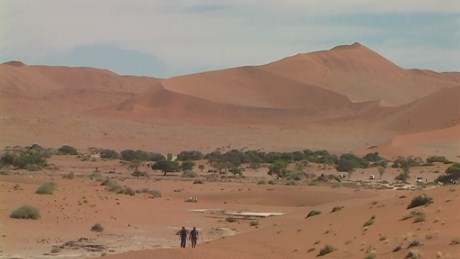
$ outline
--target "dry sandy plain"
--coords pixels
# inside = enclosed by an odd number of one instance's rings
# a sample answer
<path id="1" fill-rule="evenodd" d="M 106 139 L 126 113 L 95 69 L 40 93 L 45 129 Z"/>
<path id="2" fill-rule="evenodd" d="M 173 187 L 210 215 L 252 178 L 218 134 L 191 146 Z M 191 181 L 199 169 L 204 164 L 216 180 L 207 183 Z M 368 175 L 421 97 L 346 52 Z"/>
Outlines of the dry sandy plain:
<path id="1" fill-rule="evenodd" d="M 117 150 L 132 149 L 175 154 L 185 150 L 197 150 L 206 153 L 216 150 L 261 150 L 265 151 L 326 150 L 336 154 L 377 152 L 388 159 L 404 156 L 426 157 L 438 154 L 458 163 L 460 155 L 460 72 L 439 73 L 425 70 L 401 68 L 364 46 L 357 43 L 324 51 L 295 55 L 266 65 L 228 69 L 164 79 L 123 76 L 102 69 L 36 66 L 13 62 L 0 65 L 0 147 L 39 145 L 56 149 L 64 145 L 71 145 L 86 154 L 91 146 Z M 312 184 L 309 178 L 289 187 L 282 179 L 270 185 L 267 168 L 247 169 L 242 179 L 207 173 L 208 164 L 203 172 L 195 168 L 204 184 L 194 184 L 194 179 L 184 179 L 178 174 L 165 176 L 143 166 L 150 176 L 137 179 L 131 176 L 131 169 L 117 160 L 107 161 L 96 158 L 83 161 L 75 156 L 53 156 L 48 160 L 54 167 L 35 172 L 10 169 L 0 175 L 0 258 L 89 258 L 93 257 L 122 258 L 314 258 L 326 244 L 336 249 L 324 258 L 383 258 L 404 258 L 413 249 L 424 258 L 460 258 L 460 189 L 458 185 L 440 187 L 430 184 L 424 187 L 415 185 L 416 176 L 421 176 L 430 183 L 446 169 L 447 165 L 411 168 L 410 185 L 398 189 L 377 187 L 380 179 L 369 181 L 370 174 L 378 175 L 375 168 L 359 169 L 341 183 Z M 125 195 L 108 192 L 94 176 L 96 168 L 102 178 L 108 177 L 134 189 L 150 188 L 161 192 L 161 197 L 152 199 L 145 194 Z M 176 232 L 180 226 L 198 227 L 201 233 L 197 248 L 180 249 Z M 42 216 L 37 220 L 19 220 L 8 217 L 12 211 L 25 203 L 38 207 Z M 433 198 L 433 204 L 410 210 L 406 209 L 412 198 L 423 193 Z M 235 215 L 236 222 L 228 222 L 229 213 L 270 212 L 282 214 L 263 218 Z M 334 168 L 310 164 L 303 169 L 312 174 L 338 174 Z M 52 195 L 39 195 L 34 192 L 42 183 L 56 182 L 57 188 Z M 414 210 L 423 211 L 426 219 L 415 223 L 413 218 L 404 219 Z M 382 178 L 392 184 L 398 169 L 387 168 Z M 105 228 L 100 233 L 89 230 L 98 222 Z M 322 211 L 320 215 L 304 218 L 312 210 Z M 362 225 L 373 216 L 375 222 L 366 228 Z M 76 175 L 73 179 L 62 178 L 71 171 Z M 198 197 L 197 203 L 184 201 L 189 197 Z M 335 206 L 344 206 L 340 211 L 330 213 Z M 408 247 L 413 240 L 420 241 L 418 246 Z M 255 219 L 259 225 L 250 226 Z"/>

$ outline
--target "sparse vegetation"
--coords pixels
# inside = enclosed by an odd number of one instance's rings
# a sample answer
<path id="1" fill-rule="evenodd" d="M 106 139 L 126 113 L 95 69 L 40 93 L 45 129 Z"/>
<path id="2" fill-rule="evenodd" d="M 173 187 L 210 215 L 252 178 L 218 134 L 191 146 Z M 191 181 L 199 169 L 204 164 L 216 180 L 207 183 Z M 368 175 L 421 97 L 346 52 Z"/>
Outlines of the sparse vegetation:
<path id="1" fill-rule="evenodd" d="M 120 157 L 119 153 L 117 151 L 109 149 L 101 149 L 99 153 L 101 158 L 104 159 L 119 159 Z"/>
<path id="2" fill-rule="evenodd" d="M 454 164 L 447 168 L 444 175 L 440 175 L 436 180 L 436 182 L 440 182 L 444 184 L 454 184 L 459 182 L 460 180 L 460 163 L 454 163 Z"/>
<path id="3" fill-rule="evenodd" d="M 64 180 L 65 179 L 70 179 L 68 180 L 74 179 L 75 174 L 73 173 L 75 172 L 70 172 L 68 173 L 63 175 Z"/>
<path id="4" fill-rule="evenodd" d="M 98 223 L 96 224 L 91 227 L 91 231 L 99 232 L 103 232 L 104 229 L 102 225 Z"/>
<path id="5" fill-rule="evenodd" d="M 419 195 L 413 198 L 409 205 L 408 204 L 407 209 L 409 209 L 420 206 L 427 205 L 433 203 L 433 198 L 429 197 L 425 194 L 421 194 L 423 195 Z"/>
<path id="6" fill-rule="evenodd" d="M 147 172 L 138 170 L 137 169 L 132 173 L 132 177 L 133 176 L 137 178 L 141 177 L 145 177 L 148 176 Z"/>
<path id="7" fill-rule="evenodd" d="M 327 254 L 331 253 L 335 251 L 335 248 L 333 246 L 326 244 L 320 251 L 318 255 L 316 256 L 323 256 Z"/>
<path id="8" fill-rule="evenodd" d="M 48 182 L 50 183 L 46 183 L 40 186 L 36 191 L 37 194 L 45 194 L 52 195 L 56 187 L 56 184 L 53 182 Z"/>
<path id="9" fill-rule="evenodd" d="M 375 222 L 375 218 L 376 218 L 374 214 L 372 217 L 363 224 L 363 227 L 366 227 L 374 224 Z"/>
<path id="10" fill-rule="evenodd" d="M 237 219 L 233 217 L 227 217 L 225 220 L 230 223 L 233 223 L 237 221 Z"/>
<path id="11" fill-rule="evenodd" d="M 321 211 L 313 210 L 309 212 L 305 218 L 307 218 L 321 214 Z"/>
<path id="12" fill-rule="evenodd" d="M 23 219 L 35 219 L 33 220 L 40 218 L 40 214 L 38 209 L 34 207 L 27 205 L 20 207 L 15 210 L 10 214 L 10 218 Z"/>
<path id="13" fill-rule="evenodd" d="M 401 169 L 404 170 L 398 175 L 395 177 L 395 180 L 403 182 L 407 182 L 407 181 L 410 177 L 410 171 L 409 167 L 405 167 Z"/>
<path id="14" fill-rule="evenodd" d="M 57 149 L 57 151 L 62 155 L 77 155 L 78 153 L 77 149 L 75 147 L 68 145 L 64 145 Z"/>
<path id="15" fill-rule="evenodd" d="M 331 210 L 331 214 L 332 213 L 339 211 L 345 207 L 343 206 L 337 206 L 333 207 L 333 209 Z"/>
<path id="16" fill-rule="evenodd" d="M 47 166 L 47 158 L 50 156 L 51 152 L 50 150 L 46 150 L 38 145 L 35 144 L 29 147 L 22 148 L 13 152 L 7 152 L 3 154 L 0 158 L 0 167 L 8 167 L 10 166 L 21 169 L 25 169 L 31 171 L 36 171 L 41 169 Z"/>

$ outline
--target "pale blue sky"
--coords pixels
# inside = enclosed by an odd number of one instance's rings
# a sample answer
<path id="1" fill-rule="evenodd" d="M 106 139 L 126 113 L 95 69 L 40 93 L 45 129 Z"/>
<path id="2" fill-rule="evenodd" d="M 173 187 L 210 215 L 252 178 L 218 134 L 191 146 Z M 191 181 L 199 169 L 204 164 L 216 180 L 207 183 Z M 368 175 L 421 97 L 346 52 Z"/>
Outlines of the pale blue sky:
<path id="1" fill-rule="evenodd" d="M 299 53 L 328 49 L 338 45 L 360 42 L 404 68 L 420 68 L 438 71 L 460 71 L 460 0 L 454 0 L 346 0 L 285 0 L 281 1 L 259 0 L 250 1 L 236 0 L 232 1 L 184 0 L 65 0 L 0 0 L 0 61 L 17 60 L 30 64 L 85 66 L 106 68 L 120 74 L 128 74 L 164 77 L 239 66 L 263 64 Z"/>

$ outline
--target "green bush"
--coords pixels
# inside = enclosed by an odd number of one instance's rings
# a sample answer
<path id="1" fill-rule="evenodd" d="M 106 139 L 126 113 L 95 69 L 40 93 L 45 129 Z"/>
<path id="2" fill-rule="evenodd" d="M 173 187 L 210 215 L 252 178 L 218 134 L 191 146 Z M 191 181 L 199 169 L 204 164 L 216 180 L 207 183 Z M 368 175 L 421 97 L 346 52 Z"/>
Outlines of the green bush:
<path id="1" fill-rule="evenodd" d="M 398 157 L 393 163 L 392 167 L 397 168 L 406 168 L 420 166 L 422 163 L 423 162 L 421 158 L 415 157 L 406 157 L 408 158 L 402 157 Z"/>
<path id="2" fill-rule="evenodd" d="M 143 171 L 136 170 L 132 173 L 132 177 L 133 176 L 137 178 L 141 177 L 145 177 L 147 176 L 147 172 Z"/>
<path id="3" fill-rule="evenodd" d="M 436 180 L 436 182 L 441 182 L 445 184 L 454 184 L 459 182 L 460 178 L 460 163 L 454 163 L 454 164 L 447 168 L 444 175 L 440 175 Z"/>
<path id="4" fill-rule="evenodd" d="M 36 219 L 40 218 L 39 210 L 36 208 L 31 206 L 25 205 L 15 210 L 10 214 L 10 218 L 25 219 Z"/>
<path id="5" fill-rule="evenodd" d="M 120 156 L 117 151 L 108 149 L 104 149 L 100 151 L 100 157 L 104 159 L 119 159 L 120 157 Z"/>
<path id="6" fill-rule="evenodd" d="M 425 194 L 421 194 L 423 195 L 419 195 L 413 198 L 409 205 L 407 206 L 407 210 L 408 209 L 420 206 L 427 205 L 433 203 L 433 198 L 429 197 Z"/>
<path id="7" fill-rule="evenodd" d="M 431 164 L 435 162 L 441 162 L 445 164 L 451 164 L 452 162 L 443 156 L 430 156 L 432 157 L 428 157 L 426 160 L 427 163 Z"/>
<path id="8" fill-rule="evenodd" d="M 183 151 L 177 155 L 177 160 L 181 161 L 194 160 L 198 160 L 203 159 L 203 155 L 201 152 L 197 151 Z"/>
<path id="9" fill-rule="evenodd" d="M 404 167 L 402 172 L 394 178 L 396 179 L 395 180 L 404 182 L 408 182 L 407 181 L 410 177 L 409 173 L 409 169 L 408 167 Z"/>
<path id="10" fill-rule="evenodd" d="M 99 232 L 103 232 L 104 229 L 102 225 L 98 223 L 96 224 L 91 227 L 91 231 Z"/>
<path id="11" fill-rule="evenodd" d="M 22 169 L 26 169 L 32 171 L 40 170 L 47 165 L 46 160 L 49 157 L 50 153 L 49 151 L 44 149 L 38 145 L 34 145 L 30 147 L 23 148 L 14 152 L 8 152 L 4 154 L 0 157 L 0 166 L 11 166 Z"/>
<path id="12" fill-rule="evenodd" d="M 36 191 L 37 194 L 45 194 L 52 195 L 56 187 L 56 184 L 53 182 L 48 182 L 50 183 L 46 183 L 40 186 Z"/>
<path id="13" fill-rule="evenodd" d="M 72 146 L 66 145 L 64 145 L 59 148 L 58 147 L 58 151 L 60 154 L 67 155 L 77 155 L 78 153 L 76 148 Z"/>
<path id="14" fill-rule="evenodd" d="M 180 166 L 183 171 L 188 170 L 192 170 L 195 165 L 196 165 L 195 162 L 194 162 L 190 160 L 185 160 L 187 161 L 183 161 L 181 165 L 182 166 Z"/>

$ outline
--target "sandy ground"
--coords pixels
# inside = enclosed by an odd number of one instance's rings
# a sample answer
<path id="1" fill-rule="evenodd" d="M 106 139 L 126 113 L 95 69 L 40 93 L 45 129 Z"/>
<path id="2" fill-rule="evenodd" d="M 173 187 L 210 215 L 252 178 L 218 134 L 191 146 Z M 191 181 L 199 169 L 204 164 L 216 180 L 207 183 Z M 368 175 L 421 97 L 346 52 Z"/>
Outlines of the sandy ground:
<path id="1" fill-rule="evenodd" d="M 387 258 L 402 258 L 408 253 L 407 245 L 414 240 L 419 240 L 423 245 L 415 247 L 426 258 L 433 258 L 440 254 L 445 258 L 458 258 L 460 254 L 460 245 L 449 245 L 454 240 L 460 238 L 460 233 L 456 227 L 460 222 L 458 211 L 460 190 L 458 186 L 450 186 L 421 190 L 408 186 L 406 190 L 393 190 L 377 188 L 378 180 L 368 180 L 371 174 L 379 175 L 373 169 L 357 170 L 344 184 L 350 187 L 338 184 L 313 185 L 304 179 L 294 186 L 287 186 L 282 180 L 273 185 L 268 183 L 272 178 L 266 174 L 267 169 L 247 170 L 244 178 L 212 176 L 206 171 L 198 175 L 204 184 L 194 184 L 194 179 L 185 179 L 176 174 L 164 176 L 145 167 L 140 169 L 149 172 L 149 177 L 136 179 L 130 175 L 130 169 L 118 161 L 82 160 L 74 156 L 55 156 L 49 161 L 55 165 L 55 169 L 36 172 L 16 170 L 0 176 L 1 246 L 0 258 L 83 258 L 104 256 L 110 258 L 216 258 L 314 258 L 325 244 L 331 244 L 336 250 L 328 258 L 352 258 L 363 257 L 370 253 Z M 425 222 L 413 223 L 413 219 L 401 220 L 410 210 L 405 209 L 412 197 L 420 193 L 426 193 L 434 198 L 434 204 L 417 209 L 426 212 Z M 146 194 L 126 195 L 108 192 L 98 179 L 110 178 L 135 190 L 146 188 L 158 190 L 163 195 L 158 198 L 149 198 Z M 188 228 L 195 226 L 200 230 L 199 246 L 195 248 L 180 249 L 177 231 L 182 225 Z M 40 210 L 41 218 L 37 220 L 10 219 L 9 215 L 14 209 L 25 204 L 35 206 Z M 431 181 L 445 169 L 444 165 L 411 169 L 412 185 L 418 175 Z M 53 195 L 39 195 L 34 192 L 41 184 L 53 181 L 58 185 Z M 311 165 L 307 170 L 316 174 L 337 174 L 334 169 Z M 282 214 L 268 217 L 229 215 L 244 212 L 266 212 Z M 390 182 L 399 171 L 388 168 L 381 179 Z M 99 233 L 90 230 L 95 223 L 100 223 L 105 230 Z M 373 215 L 376 223 L 364 229 L 363 224 Z M 322 211 L 320 215 L 308 218 L 304 217 L 312 210 Z M 62 177 L 73 171 L 76 176 L 70 180 Z M 331 214 L 332 207 L 343 206 L 342 210 Z M 404 244 L 402 250 L 394 253 L 393 249 L 400 244 Z M 190 197 L 197 197 L 197 202 L 184 202 Z M 236 218 L 236 222 L 227 222 L 228 217 Z M 53 247 L 61 247 L 58 252 L 52 253 Z M 257 222 L 257 226 L 251 226 L 251 222 Z"/>

